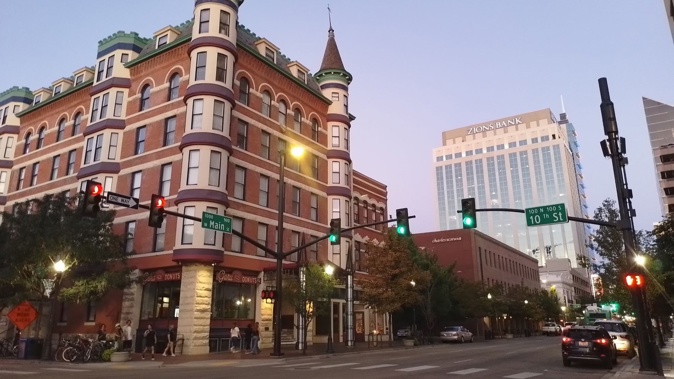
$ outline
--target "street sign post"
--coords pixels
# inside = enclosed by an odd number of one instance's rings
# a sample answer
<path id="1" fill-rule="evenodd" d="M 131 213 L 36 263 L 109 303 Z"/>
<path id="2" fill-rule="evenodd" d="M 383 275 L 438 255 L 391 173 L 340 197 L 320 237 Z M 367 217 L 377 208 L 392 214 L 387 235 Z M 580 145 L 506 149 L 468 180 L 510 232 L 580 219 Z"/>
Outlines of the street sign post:
<path id="1" fill-rule="evenodd" d="M 108 191 L 106 200 L 108 204 L 113 204 L 129 208 L 135 209 L 139 209 L 139 199 L 130 196 L 109 192 Z"/>
<path id="2" fill-rule="evenodd" d="M 210 212 L 202 212 L 202 228 L 207 229 L 219 231 L 226 233 L 232 233 L 232 219 L 229 217 L 221 215 L 209 213 Z"/>
<path id="3" fill-rule="evenodd" d="M 565 206 L 562 202 L 561 204 L 548 205 L 530 208 L 525 208 L 525 213 L 527 226 L 538 226 L 555 224 L 568 222 L 568 218 Z"/>

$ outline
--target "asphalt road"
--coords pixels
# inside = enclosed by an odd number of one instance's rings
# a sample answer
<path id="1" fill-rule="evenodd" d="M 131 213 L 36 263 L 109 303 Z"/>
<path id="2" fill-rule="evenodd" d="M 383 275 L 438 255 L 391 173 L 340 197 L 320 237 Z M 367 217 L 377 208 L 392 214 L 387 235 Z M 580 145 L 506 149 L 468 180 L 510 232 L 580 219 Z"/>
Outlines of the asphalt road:
<path id="1" fill-rule="evenodd" d="M 167 379 L 204 378 L 221 378 L 225 377 L 270 379 L 291 377 L 295 379 L 327 379 L 348 377 L 373 379 L 396 378 L 449 378 L 453 377 L 473 379 L 492 378 L 526 379 L 530 378 L 545 379 L 567 379 L 572 378 L 599 379 L 608 374 L 608 370 L 593 364 L 575 364 L 570 367 L 564 367 L 561 362 L 560 337 L 534 337 L 505 340 L 435 346 L 428 348 L 348 354 L 323 358 L 309 358 L 278 360 L 263 357 L 253 360 L 221 360 L 192 362 L 159 367 L 148 362 L 135 362 L 113 367 L 94 364 L 85 364 L 64 366 L 15 364 L 5 365 L 0 361 L 0 378 L 26 378 L 47 376 L 51 379 L 64 378 L 144 378 L 149 376 Z M 626 358 L 621 357 L 614 371 L 620 369 Z"/>

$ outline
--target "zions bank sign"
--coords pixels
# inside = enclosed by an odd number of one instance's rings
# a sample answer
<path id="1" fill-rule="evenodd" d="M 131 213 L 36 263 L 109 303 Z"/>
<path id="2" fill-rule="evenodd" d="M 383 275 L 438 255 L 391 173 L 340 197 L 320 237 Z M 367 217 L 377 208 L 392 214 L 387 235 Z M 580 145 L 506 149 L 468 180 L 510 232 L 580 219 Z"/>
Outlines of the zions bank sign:
<path id="1" fill-rule="evenodd" d="M 521 124 L 522 122 L 520 117 L 513 118 L 499 121 L 493 123 L 476 126 L 474 126 L 468 129 L 468 135 L 470 135 L 492 130 L 503 128 L 509 126 Z"/>

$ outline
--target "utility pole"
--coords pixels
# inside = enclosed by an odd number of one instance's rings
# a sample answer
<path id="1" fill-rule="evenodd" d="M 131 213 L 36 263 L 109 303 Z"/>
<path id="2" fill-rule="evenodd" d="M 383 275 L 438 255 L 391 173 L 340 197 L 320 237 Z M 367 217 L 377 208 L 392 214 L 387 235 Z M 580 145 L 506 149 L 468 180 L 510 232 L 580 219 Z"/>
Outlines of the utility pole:
<path id="1" fill-rule="evenodd" d="M 620 220 L 617 226 L 623 235 L 626 258 L 628 262 L 633 262 L 637 254 L 633 221 L 636 213 L 632 206 L 631 200 L 633 196 L 632 191 L 628 188 L 625 167 L 628 163 L 628 159 L 624 155 L 626 151 L 625 139 L 619 136 L 617 122 L 613 103 L 610 99 L 610 96 L 606 77 L 598 80 L 601 99 L 600 107 L 606 140 L 601 141 L 601 146 L 604 156 L 611 158 L 620 215 Z M 651 321 L 644 299 L 644 288 L 640 287 L 632 292 L 633 302 L 637 315 L 636 320 L 639 339 L 639 348 L 640 371 L 654 371 L 663 376 L 662 367 L 658 349 L 651 337 L 649 325 Z"/>

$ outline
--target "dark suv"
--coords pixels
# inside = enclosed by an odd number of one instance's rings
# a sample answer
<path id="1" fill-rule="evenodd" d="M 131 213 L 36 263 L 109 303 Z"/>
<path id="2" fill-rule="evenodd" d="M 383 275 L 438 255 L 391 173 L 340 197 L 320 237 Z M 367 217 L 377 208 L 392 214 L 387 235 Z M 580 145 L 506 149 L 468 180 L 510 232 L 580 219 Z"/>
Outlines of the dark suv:
<path id="1" fill-rule="evenodd" d="M 609 333 L 603 328 L 599 326 L 574 326 L 564 331 L 562 341 L 562 356 L 564 366 L 570 366 L 572 361 L 601 361 L 607 369 L 612 369 L 613 365 L 617 363 L 617 356 L 615 344 Z"/>

